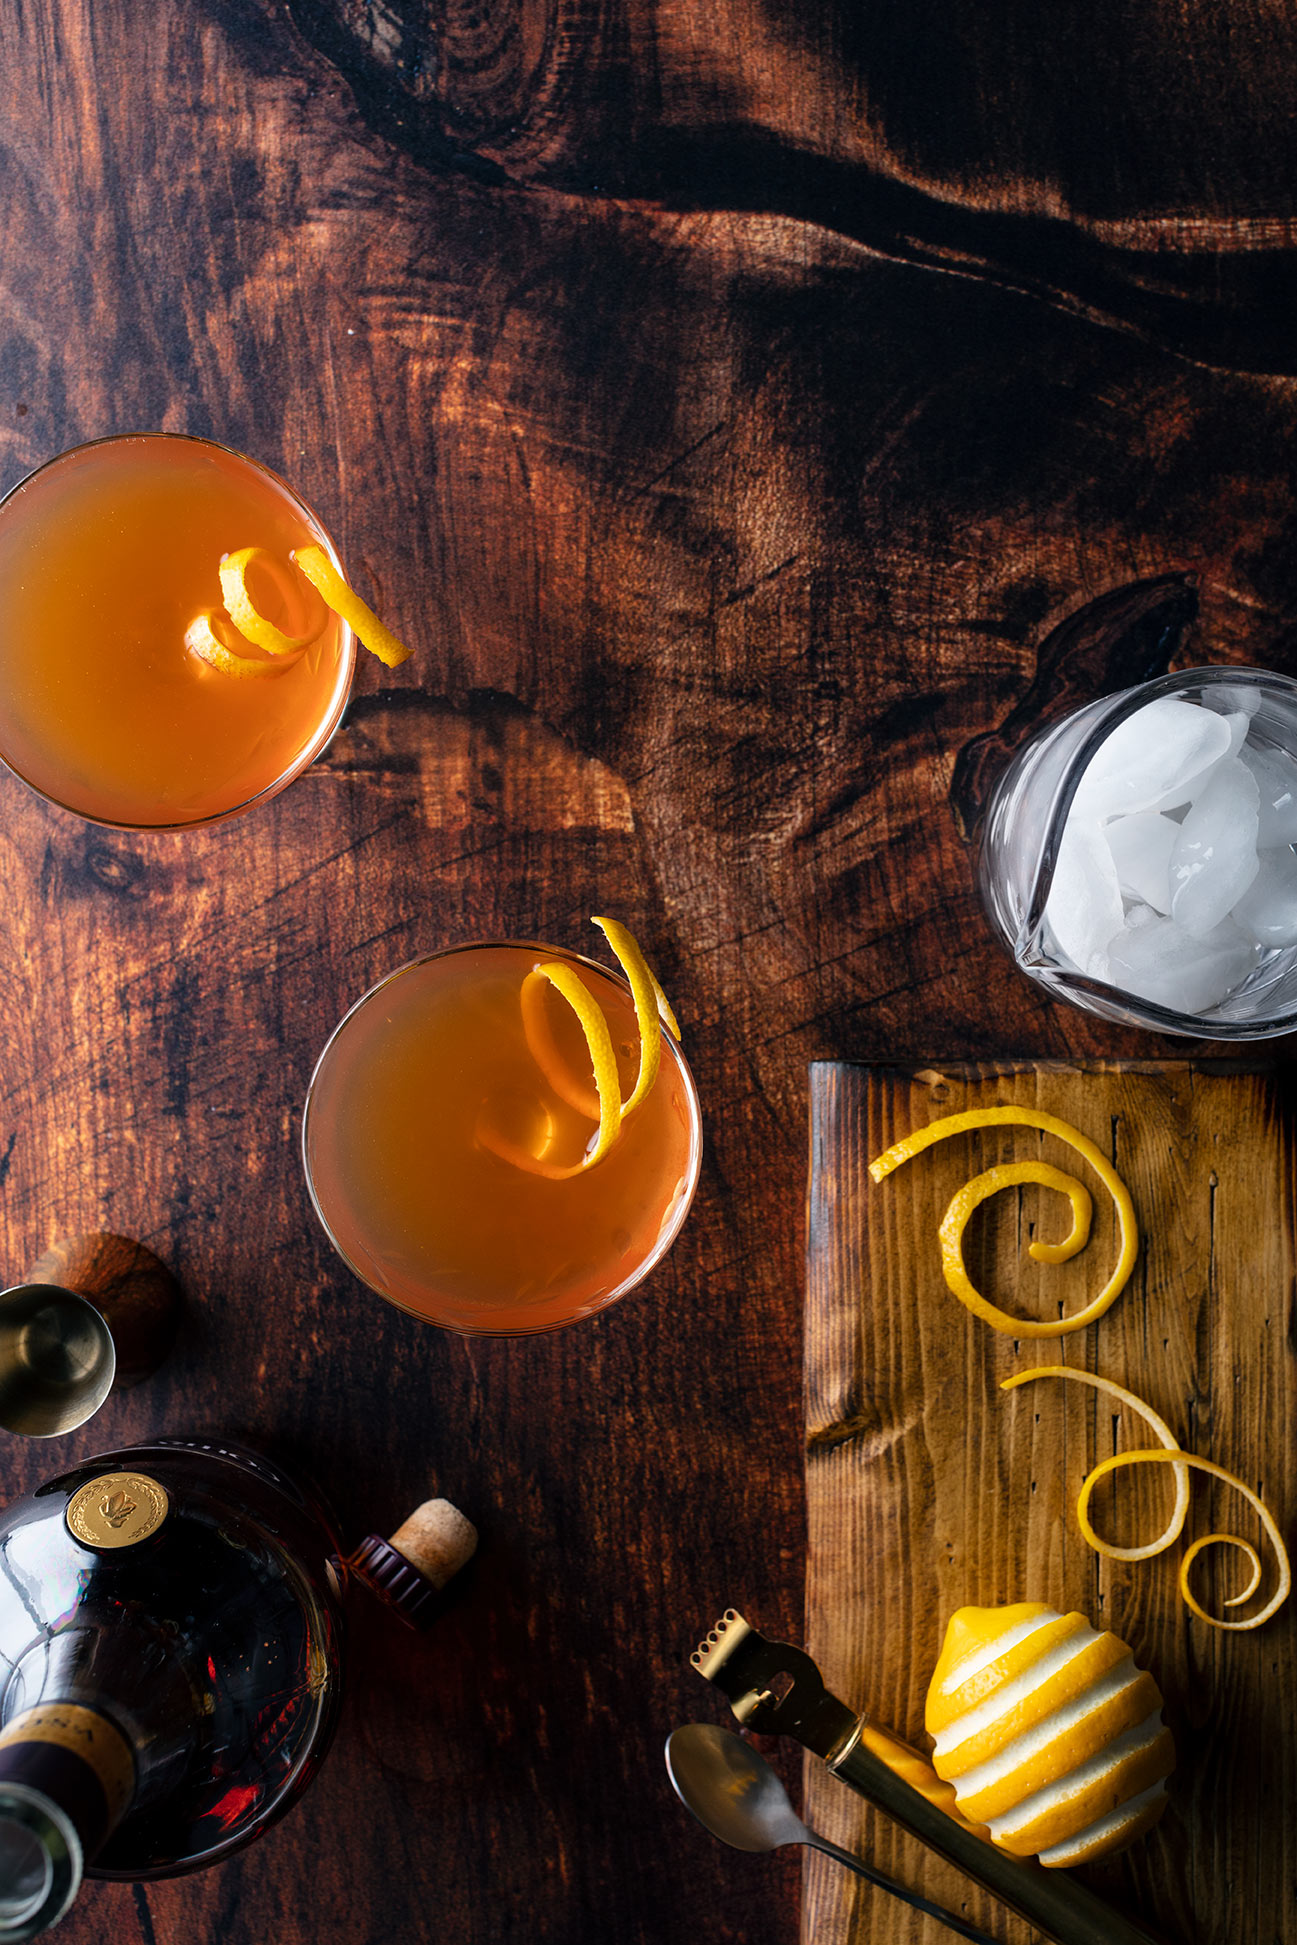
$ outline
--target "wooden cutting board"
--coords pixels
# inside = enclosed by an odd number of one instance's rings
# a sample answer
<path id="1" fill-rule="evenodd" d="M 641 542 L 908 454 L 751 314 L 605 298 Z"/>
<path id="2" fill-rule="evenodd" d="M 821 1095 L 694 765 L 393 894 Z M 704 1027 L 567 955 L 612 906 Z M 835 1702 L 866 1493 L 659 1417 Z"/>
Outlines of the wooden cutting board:
<path id="1" fill-rule="evenodd" d="M 1100 1456 L 1153 1439 L 1088 1387 L 1050 1379 L 1004 1394 L 997 1383 L 1016 1369 L 1063 1361 L 1117 1380 L 1155 1406 L 1187 1448 L 1237 1471 L 1263 1495 L 1291 1544 L 1297 1505 L 1297 1380 L 1293 1140 L 1287 1081 L 1276 1067 L 1191 1062 L 1076 1066 L 1041 1063 L 917 1070 L 820 1062 L 812 1067 L 805 1381 L 809 1526 L 806 1641 L 835 1693 L 921 1743 L 925 1691 L 949 1614 L 960 1605 L 1041 1599 L 1123 1636 L 1161 1684 L 1179 1753 L 1170 1807 L 1157 1831 L 1126 1856 L 1088 1870 L 1090 1884 L 1182 1945 L 1272 1945 L 1297 1938 L 1297 1599 L 1257 1632 L 1225 1634 L 1189 1617 L 1174 1588 L 1183 1543 L 1211 1530 L 1241 1533 L 1262 1547 L 1268 1594 L 1276 1569 L 1241 1496 L 1195 1474 L 1184 1542 L 1142 1564 L 1102 1560 L 1080 1538 L 1073 1510 L 1081 1480 Z M 1089 1329 L 1056 1339 L 1013 1339 L 981 1324 L 945 1289 L 936 1228 L 955 1189 L 994 1162 L 1039 1155 L 1086 1178 L 1090 1171 L 1055 1140 L 1026 1129 L 994 1129 L 945 1140 L 874 1186 L 867 1161 L 913 1128 L 963 1109 L 1014 1102 L 1067 1118 L 1112 1157 L 1134 1196 L 1143 1239 L 1135 1275 L 1114 1308 Z M 1070 1220 L 1064 1199 L 1034 1186 L 1000 1193 L 969 1226 L 967 1260 L 974 1284 L 1012 1313 L 1042 1319 L 1073 1311 L 1102 1287 L 1116 1258 L 1111 1203 L 1094 1179 L 1092 1242 L 1073 1262 L 1049 1269 L 1024 1254 L 1034 1235 L 1061 1238 Z M 806 1820 L 1012 1945 L 1036 1936 L 807 1761 Z M 808 1852 L 801 1937 L 825 1945 L 945 1945 L 949 1932 Z M 1129 1468 L 1095 1495 L 1096 1525 L 1126 1545 L 1160 1531 L 1172 1491 L 1160 1468 Z M 1215 1548 L 1197 1562 L 1195 1587 L 1211 1613 L 1242 1583 L 1234 1556 Z"/>

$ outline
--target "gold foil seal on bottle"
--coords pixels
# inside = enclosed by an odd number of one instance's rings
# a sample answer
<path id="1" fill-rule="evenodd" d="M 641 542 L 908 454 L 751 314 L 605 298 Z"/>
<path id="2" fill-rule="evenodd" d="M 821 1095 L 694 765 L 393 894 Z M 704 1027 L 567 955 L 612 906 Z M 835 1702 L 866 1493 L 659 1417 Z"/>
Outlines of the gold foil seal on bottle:
<path id="1" fill-rule="evenodd" d="M 117 1472 L 103 1475 L 83 1485 L 69 1501 L 65 1517 L 70 1533 L 81 1543 L 98 1550 L 118 1549 L 137 1544 L 158 1530 L 170 1508 L 167 1493 L 155 1480 L 139 1472 Z"/>
<path id="2" fill-rule="evenodd" d="M 110 1828 L 119 1821 L 131 1798 L 135 1784 L 135 1760 L 130 1746 L 117 1728 L 101 1714 L 79 1704 L 59 1703 L 38 1705 L 19 1714 L 0 1731 L 0 1751 L 14 1744 L 46 1743 L 75 1754 L 93 1770 L 103 1790 Z"/>

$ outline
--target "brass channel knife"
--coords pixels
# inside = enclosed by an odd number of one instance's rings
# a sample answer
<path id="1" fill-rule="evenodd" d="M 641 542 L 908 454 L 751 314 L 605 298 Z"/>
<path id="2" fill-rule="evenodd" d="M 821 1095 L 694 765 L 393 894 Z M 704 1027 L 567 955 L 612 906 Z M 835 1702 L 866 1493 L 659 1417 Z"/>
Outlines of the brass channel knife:
<path id="1" fill-rule="evenodd" d="M 760 1732 L 790 1736 L 824 1761 L 830 1772 L 1059 1945 L 1162 1945 L 1166 1943 L 1124 1917 L 1065 1872 L 1022 1861 L 995 1847 L 965 1820 L 946 1811 L 937 1800 L 944 1787 L 919 1756 L 829 1694 L 814 1660 L 800 1648 L 767 1640 L 734 1609 L 728 1609 L 691 1657 L 692 1664 L 725 1694 L 740 1724 Z"/>

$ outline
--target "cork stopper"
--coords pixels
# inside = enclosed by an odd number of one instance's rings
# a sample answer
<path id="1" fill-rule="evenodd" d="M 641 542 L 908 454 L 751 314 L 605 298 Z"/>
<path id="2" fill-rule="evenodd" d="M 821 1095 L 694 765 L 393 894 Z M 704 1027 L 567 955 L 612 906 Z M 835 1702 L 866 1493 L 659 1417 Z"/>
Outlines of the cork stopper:
<path id="1" fill-rule="evenodd" d="M 346 1563 L 353 1574 L 410 1625 L 421 1630 L 429 1625 L 440 1607 L 440 1591 L 469 1560 L 477 1547 L 477 1533 L 471 1522 L 448 1501 L 434 1498 L 415 1508 L 388 1541 L 373 1533 L 363 1540 Z"/>
<path id="2" fill-rule="evenodd" d="M 478 1535 L 472 1523 L 449 1501 L 439 1498 L 426 1501 L 416 1508 L 390 1537 L 390 1544 L 412 1564 L 426 1581 L 439 1591 L 466 1564 L 476 1550 Z"/>

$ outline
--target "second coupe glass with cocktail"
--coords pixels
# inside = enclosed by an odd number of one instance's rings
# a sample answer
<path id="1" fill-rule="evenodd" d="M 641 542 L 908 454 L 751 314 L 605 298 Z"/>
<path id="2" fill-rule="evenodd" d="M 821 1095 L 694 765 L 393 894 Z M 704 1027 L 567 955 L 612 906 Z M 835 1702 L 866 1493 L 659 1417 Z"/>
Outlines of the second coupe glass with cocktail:
<path id="1" fill-rule="evenodd" d="M 339 1252 L 371 1287 L 402 1308 L 463 1333 L 526 1333 L 550 1329 L 601 1310 L 636 1284 L 662 1256 L 684 1220 L 698 1177 L 702 1149 L 695 1085 L 671 1029 L 661 1030 L 657 1077 L 625 1115 L 603 1154 L 595 1155 L 602 1119 L 585 1032 L 569 1001 L 537 969 L 559 967 L 580 984 L 607 1024 L 621 1098 L 632 1103 L 642 1068 L 642 1036 L 658 1031 L 657 1017 L 637 1008 L 628 983 L 592 961 L 533 944 L 469 945 L 421 959 L 391 975 L 353 1007 L 329 1041 L 312 1080 L 302 1129 L 307 1177 L 320 1218 Z"/>

